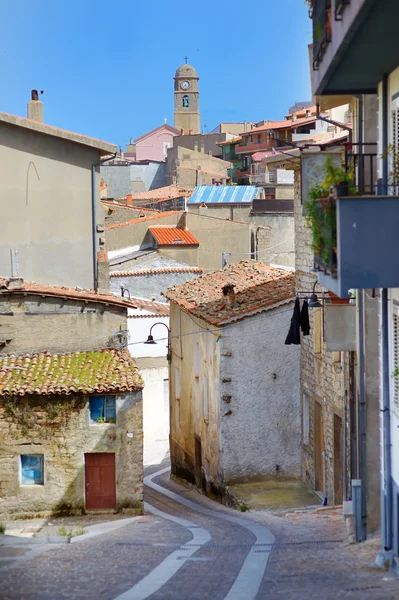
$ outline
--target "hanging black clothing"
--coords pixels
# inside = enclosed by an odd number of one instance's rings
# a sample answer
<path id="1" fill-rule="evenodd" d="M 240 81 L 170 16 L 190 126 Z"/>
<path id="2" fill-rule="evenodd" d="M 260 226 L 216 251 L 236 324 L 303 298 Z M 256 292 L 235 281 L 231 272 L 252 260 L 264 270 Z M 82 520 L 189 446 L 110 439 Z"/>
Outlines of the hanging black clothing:
<path id="1" fill-rule="evenodd" d="M 290 327 L 285 343 L 287 345 L 293 344 L 298 345 L 301 343 L 300 338 L 300 328 L 301 320 L 300 305 L 299 298 L 296 298 L 294 306 L 294 310 L 292 315 Z"/>
<path id="2" fill-rule="evenodd" d="M 303 335 L 306 336 L 310 334 L 310 323 L 309 318 L 308 301 L 305 299 L 302 306 L 300 317 L 300 324 L 301 330 Z"/>

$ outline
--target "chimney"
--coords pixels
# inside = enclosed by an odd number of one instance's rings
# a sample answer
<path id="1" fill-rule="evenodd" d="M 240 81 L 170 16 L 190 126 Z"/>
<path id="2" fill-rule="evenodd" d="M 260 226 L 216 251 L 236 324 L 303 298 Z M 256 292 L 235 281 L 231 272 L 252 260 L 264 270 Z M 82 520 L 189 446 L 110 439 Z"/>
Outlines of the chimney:
<path id="1" fill-rule="evenodd" d="M 126 204 L 127 206 L 131 206 L 133 205 L 132 194 L 127 194 L 126 197 Z"/>
<path id="2" fill-rule="evenodd" d="M 43 103 L 39 99 L 39 94 L 37 90 L 31 90 L 31 100 L 27 106 L 27 118 L 34 121 L 42 123 L 44 122 L 43 117 Z M 43 90 L 39 93 L 43 94 Z"/>
<path id="3" fill-rule="evenodd" d="M 97 291 L 100 293 L 109 293 L 109 280 L 110 282 L 109 273 L 109 268 L 108 251 L 97 251 Z"/>
<path id="4" fill-rule="evenodd" d="M 306 118 L 310 118 L 311 116 L 311 111 L 310 109 L 306 109 Z"/>
<path id="5" fill-rule="evenodd" d="M 293 122 L 297 120 L 297 115 L 294 113 L 293 112 L 291 119 L 292 117 L 292 120 Z"/>
<path id="6" fill-rule="evenodd" d="M 194 141 L 194 151 L 198 151 L 198 141 Z"/>
<path id="7" fill-rule="evenodd" d="M 19 290 L 24 289 L 24 279 L 21 277 L 10 277 L 8 280 L 7 285 L 7 289 L 12 290 Z"/>
<path id="8" fill-rule="evenodd" d="M 120 159 L 123 160 L 124 160 L 124 150 L 121 146 L 120 148 Z"/>
<path id="9" fill-rule="evenodd" d="M 193 129 L 189 129 L 189 135 L 193 135 Z"/>
<path id="10" fill-rule="evenodd" d="M 185 131 L 182 127 L 181 131 L 181 135 L 185 135 Z"/>
<path id="11" fill-rule="evenodd" d="M 222 287 L 223 296 L 226 298 L 226 302 L 228 306 L 235 306 L 236 297 L 234 289 L 235 285 L 232 283 L 228 283 Z"/>
<path id="12" fill-rule="evenodd" d="M 203 154 L 204 150 L 204 145 L 202 142 L 200 146 L 200 150 Z"/>

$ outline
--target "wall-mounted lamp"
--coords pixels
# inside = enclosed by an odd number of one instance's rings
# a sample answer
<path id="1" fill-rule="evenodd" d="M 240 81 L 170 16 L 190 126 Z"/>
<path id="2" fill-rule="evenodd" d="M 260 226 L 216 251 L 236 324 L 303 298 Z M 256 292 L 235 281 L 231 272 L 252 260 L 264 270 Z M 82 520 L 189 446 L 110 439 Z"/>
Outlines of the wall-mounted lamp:
<path id="1" fill-rule="evenodd" d="M 320 308 L 322 305 L 318 299 L 318 298 L 315 292 L 315 288 L 318 282 L 317 280 L 316 280 L 313 286 L 312 294 L 311 294 L 308 305 L 310 309 L 311 308 Z"/>
<path id="2" fill-rule="evenodd" d="M 168 335 L 167 354 L 167 361 L 171 363 L 171 335 L 170 337 L 171 332 L 170 328 L 163 322 L 157 322 L 151 326 L 149 334 L 147 339 L 148 340 L 143 343 L 146 344 L 153 345 L 157 343 L 154 339 L 152 335 L 152 331 L 155 326 L 158 325 L 162 325 L 166 327 L 168 331 Z"/>

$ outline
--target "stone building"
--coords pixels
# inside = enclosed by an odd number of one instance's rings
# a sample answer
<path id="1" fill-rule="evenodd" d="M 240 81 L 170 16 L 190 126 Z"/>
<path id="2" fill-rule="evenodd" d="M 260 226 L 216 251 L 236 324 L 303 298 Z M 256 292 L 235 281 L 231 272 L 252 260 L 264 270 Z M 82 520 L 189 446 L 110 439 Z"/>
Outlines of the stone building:
<path id="1" fill-rule="evenodd" d="M 0 207 L 7 218 L 0 221 L 0 273 L 4 276 L 19 274 L 26 279 L 45 283 L 97 289 L 97 252 L 103 248 L 103 211 L 100 201 L 100 185 L 99 162 L 106 156 L 116 152 L 116 147 L 112 144 L 54 127 L 43 123 L 43 106 L 39 100 L 33 99 L 28 105 L 28 119 L 0 112 L 0 174 L 3 192 L 0 199 Z"/>
<path id="2" fill-rule="evenodd" d="M 168 184 L 182 187 L 186 189 L 192 189 L 199 185 L 226 185 L 230 178 L 228 171 L 233 165 L 229 162 L 215 157 L 210 154 L 178 146 L 168 149 Z"/>
<path id="3" fill-rule="evenodd" d="M 227 484 L 243 477 L 273 477 L 301 478 L 299 367 L 299 349 L 284 345 L 292 314 L 295 280 L 294 274 L 253 261 L 248 260 L 164 291 L 164 295 L 170 302 L 171 349 L 170 382 L 170 442 L 172 473 L 188 480 L 207 491 L 224 497 Z"/>
<path id="4" fill-rule="evenodd" d="M 142 383 L 136 365 L 127 350 L 127 310 L 135 306 L 131 301 L 108 294 L 91 291 L 29 283 L 19 278 L 0 279 L 0 470 L 2 474 L 0 514 L 45 513 L 58 510 L 72 512 L 93 509 L 114 509 L 131 508 L 142 511 L 143 492 Z"/>
<path id="5" fill-rule="evenodd" d="M 199 79 L 195 68 L 187 64 L 183 64 L 177 69 L 174 79 L 174 125 L 177 130 L 195 134 L 201 133 L 198 83 Z"/>

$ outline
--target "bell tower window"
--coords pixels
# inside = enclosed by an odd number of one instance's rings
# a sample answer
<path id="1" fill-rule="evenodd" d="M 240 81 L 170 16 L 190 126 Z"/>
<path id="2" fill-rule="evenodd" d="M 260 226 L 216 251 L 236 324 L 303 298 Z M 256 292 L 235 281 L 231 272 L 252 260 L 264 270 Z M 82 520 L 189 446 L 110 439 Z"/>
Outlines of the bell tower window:
<path id="1" fill-rule="evenodd" d="M 188 95 L 184 95 L 182 99 L 182 104 L 183 108 L 189 108 L 190 104 L 190 100 Z"/>

